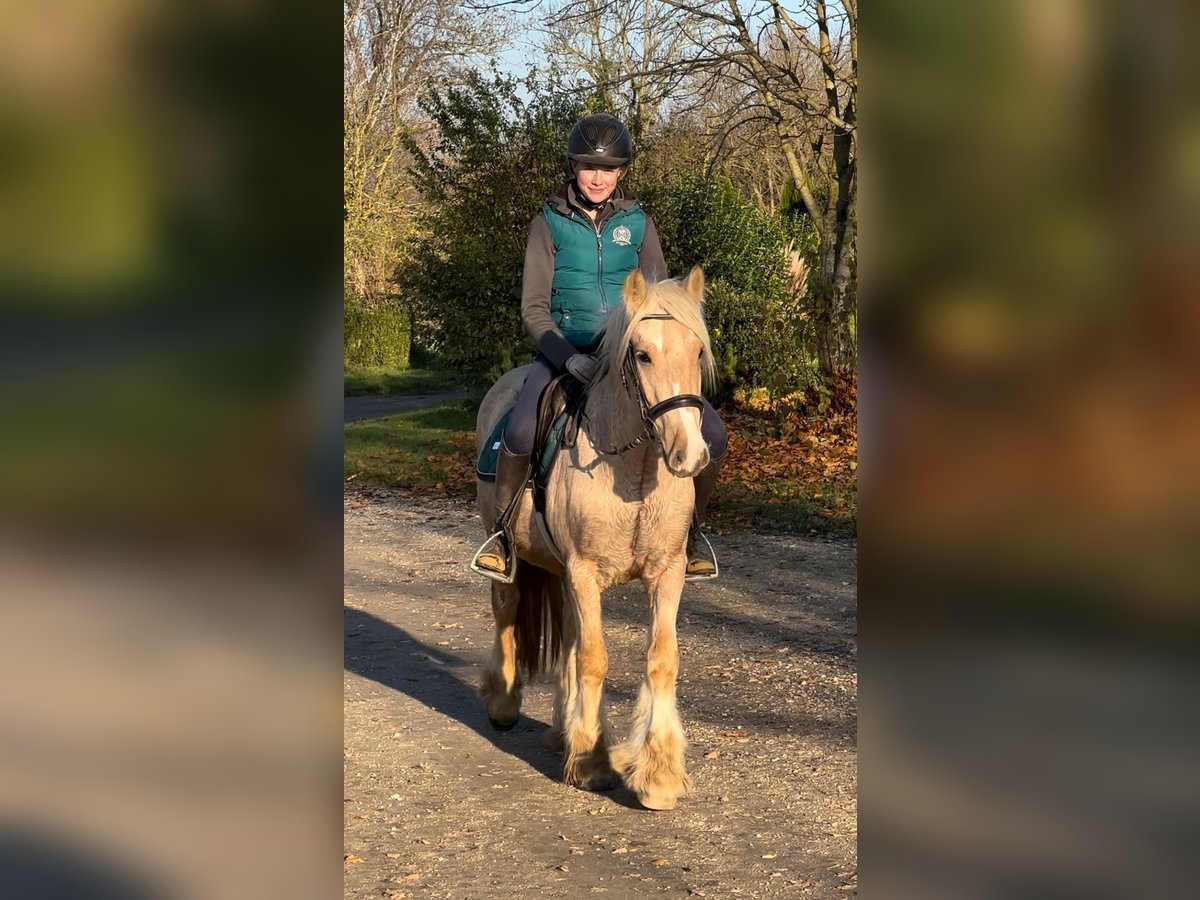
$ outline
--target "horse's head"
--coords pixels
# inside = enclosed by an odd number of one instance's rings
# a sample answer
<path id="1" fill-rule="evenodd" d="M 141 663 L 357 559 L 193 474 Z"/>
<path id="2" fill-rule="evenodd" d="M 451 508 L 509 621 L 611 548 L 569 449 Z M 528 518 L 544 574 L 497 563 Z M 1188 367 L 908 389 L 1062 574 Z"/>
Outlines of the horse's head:
<path id="1" fill-rule="evenodd" d="M 629 274 L 624 287 L 625 327 L 619 341 L 609 348 L 609 365 L 622 367 L 627 384 L 636 395 L 640 391 L 642 415 L 660 443 L 667 468 L 678 477 L 693 477 L 709 463 L 709 449 L 701 434 L 701 379 L 712 374 L 711 347 L 702 315 L 704 275 L 698 266 L 683 280 L 668 280 L 648 285 L 639 269 Z"/>

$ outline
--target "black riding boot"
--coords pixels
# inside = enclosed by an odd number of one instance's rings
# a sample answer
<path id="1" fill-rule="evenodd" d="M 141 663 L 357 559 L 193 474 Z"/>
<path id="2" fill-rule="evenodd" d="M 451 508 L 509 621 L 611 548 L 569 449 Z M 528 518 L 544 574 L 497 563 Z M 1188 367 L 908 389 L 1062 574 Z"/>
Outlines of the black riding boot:
<path id="1" fill-rule="evenodd" d="M 708 505 L 716 485 L 721 466 L 721 460 L 713 460 L 693 478 L 695 493 L 695 508 L 692 526 L 689 531 L 687 546 L 687 562 L 686 573 L 687 577 L 704 578 L 716 577 L 717 571 L 715 560 L 700 554 L 697 547 L 696 538 L 706 518 Z"/>
<path id="2" fill-rule="evenodd" d="M 492 542 L 478 553 L 475 562 L 479 568 L 509 578 L 513 572 L 516 562 L 510 525 L 510 521 L 519 497 L 528 481 L 531 458 L 529 454 L 513 454 L 502 440 L 498 460 L 495 487 L 495 510 L 493 524 L 489 527 L 500 532 Z"/>

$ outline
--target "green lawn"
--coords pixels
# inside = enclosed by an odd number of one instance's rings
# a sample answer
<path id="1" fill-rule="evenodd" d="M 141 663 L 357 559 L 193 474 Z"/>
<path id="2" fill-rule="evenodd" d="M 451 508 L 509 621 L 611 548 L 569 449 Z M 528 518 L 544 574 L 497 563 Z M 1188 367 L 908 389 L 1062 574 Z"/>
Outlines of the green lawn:
<path id="1" fill-rule="evenodd" d="M 815 492 L 810 484 L 804 485 L 785 479 L 764 479 L 753 483 L 737 480 L 720 484 L 715 494 L 710 518 L 712 527 L 722 531 L 751 530 L 790 533 L 813 533 L 853 537 L 857 527 L 857 485 L 825 480 Z"/>
<path id="2" fill-rule="evenodd" d="M 470 396 L 462 399 L 388 417 L 349 423 L 344 427 L 344 474 L 347 481 L 414 490 L 470 495 L 474 489 L 474 423 L 479 401 L 478 397 Z"/>
<path id="3" fill-rule="evenodd" d="M 473 496 L 475 483 L 474 460 L 474 422 L 479 400 L 474 396 L 388 417 L 346 424 L 344 432 L 344 475 L 348 483 L 397 488 L 432 495 Z M 791 533 L 853 536 L 856 530 L 856 485 L 826 480 L 803 484 L 783 478 L 767 478 L 748 482 L 736 477 L 718 486 L 710 516 L 710 528 L 719 531 L 757 530 Z"/>
<path id="4" fill-rule="evenodd" d="M 417 367 L 405 369 L 386 367 L 352 367 L 344 369 L 344 396 L 385 395 L 405 395 L 462 389 L 469 386 L 468 379 L 459 374 L 442 369 Z"/>

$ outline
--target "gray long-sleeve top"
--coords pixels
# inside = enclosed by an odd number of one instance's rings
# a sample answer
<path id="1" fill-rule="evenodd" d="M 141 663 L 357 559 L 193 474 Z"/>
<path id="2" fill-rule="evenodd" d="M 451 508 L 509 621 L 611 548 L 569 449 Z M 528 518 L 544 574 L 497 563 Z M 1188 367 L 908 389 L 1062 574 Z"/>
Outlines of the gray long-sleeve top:
<path id="1" fill-rule="evenodd" d="M 524 326 L 536 343 L 539 351 L 561 370 L 569 357 L 579 352 L 563 335 L 551 316 L 551 289 L 554 277 L 555 253 L 549 227 L 540 211 L 532 220 L 524 261 L 521 311 Z M 639 267 L 648 281 L 656 281 L 667 277 L 666 265 L 655 226 L 650 216 L 646 213 L 643 240 L 638 253 Z M 597 213 L 596 224 L 597 229 L 617 211 L 631 208 L 636 201 L 618 186 L 611 197 Z M 586 217 L 582 205 L 577 202 L 573 180 L 569 181 L 547 201 L 565 211 L 573 209 Z"/>

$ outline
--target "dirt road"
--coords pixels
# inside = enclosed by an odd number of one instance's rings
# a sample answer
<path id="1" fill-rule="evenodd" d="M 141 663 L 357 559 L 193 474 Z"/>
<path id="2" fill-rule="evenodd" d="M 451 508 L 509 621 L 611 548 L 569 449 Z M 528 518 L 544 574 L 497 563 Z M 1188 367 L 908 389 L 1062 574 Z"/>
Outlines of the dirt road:
<path id="1" fill-rule="evenodd" d="M 390 396 L 363 396 L 345 397 L 343 401 L 343 417 L 345 423 L 367 419 L 378 418 L 458 399 L 466 395 L 464 390 L 455 390 L 421 394 Z"/>
<path id="2" fill-rule="evenodd" d="M 559 758 L 542 745 L 553 689 L 545 677 L 527 687 L 521 721 L 510 733 L 491 729 L 475 690 L 492 639 L 488 584 L 465 566 L 482 535 L 473 504 L 348 494 L 345 505 L 345 897 L 576 898 L 585 896 L 846 897 L 856 893 L 856 546 L 849 540 L 742 534 L 714 538 L 723 573 L 718 581 L 686 586 L 679 619 L 681 663 L 677 700 L 689 741 L 687 758 L 695 789 L 672 812 L 646 812 L 625 788 L 591 794 L 561 784 Z M 640 586 L 625 586 L 605 593 L 605 627 L 610 666 L 605 698 L 610 725 L 619 738 L 627 729 L 643 667 L 648 615 Z"/>

